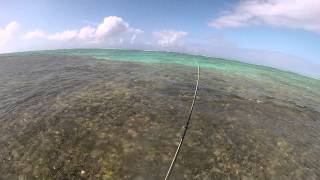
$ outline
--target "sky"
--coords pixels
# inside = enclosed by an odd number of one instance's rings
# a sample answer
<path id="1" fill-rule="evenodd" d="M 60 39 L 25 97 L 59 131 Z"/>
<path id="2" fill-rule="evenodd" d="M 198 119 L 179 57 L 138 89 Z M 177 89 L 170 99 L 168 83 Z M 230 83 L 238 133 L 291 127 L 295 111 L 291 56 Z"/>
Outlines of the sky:
<path id="1" fill-rule="evenodd" d="M 318 78 L 320 77 L 320 0 L 201 0 L 108 0 L 0 0 L 0 53 L 34 50 L 74 48 L 114 48 L 171 51 L 233 59 L 255 64 L 259 64 L 291 71 Z"/>

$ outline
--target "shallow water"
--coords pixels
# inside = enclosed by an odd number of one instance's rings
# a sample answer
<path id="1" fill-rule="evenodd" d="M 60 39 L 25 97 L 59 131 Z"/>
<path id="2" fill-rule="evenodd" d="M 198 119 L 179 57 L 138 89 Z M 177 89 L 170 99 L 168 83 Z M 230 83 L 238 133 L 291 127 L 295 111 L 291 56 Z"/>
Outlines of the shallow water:
<path id="1" fill-rule="evenodd" d="M 56 179 L 162 179 L 170 163 L 170 159 L 175 151 L 192 98 L 196 76 L 195 59 L 201 66 L 200 89 L 188 134 L 172 175 L 173 179 L 320 179 L 320 144 L 319 81 L 298 75 L 269 68 L 210 58 L 169 53 L 129 51 L 107 50 L 67 50 L 65 51 L 49 51 L 4 55 L 0 56 L 0 179 L 33 179 L 37 178 Z M 118 60 L 99 60 L 94 58 Z"/>
<path id="2" fill-rule="evenodd" d="M 107 60 L 125 61 L 158 64 L 175 64 L 195 67 L 199 64 L 201 68 L 213 70 L 226 78 L 232 78 L 239 93 L 261 96 L 271 96 L 286 101 L 290 101 L 302 106 L 311 106 L 318 111 L 320 111 L 320 80 L 310 78 L 294 73 L 282 71 L 272 68 L 243 63 L 235 61 L 209 57 L 191 55 L 176 53 L 168 53 L 152 51 L 122 50 L 112 49 L 72 49 L 68 50 L 52 50 L 44 51 L 24 52 L 13 54 L 16 56 L 31 56 L 35 55 L 56 56 L 73 56 L 88 57 Z M 267 91 L 263 91 L 264 88 Z M 233 79 L 238 78 L 238 80 Z"/>

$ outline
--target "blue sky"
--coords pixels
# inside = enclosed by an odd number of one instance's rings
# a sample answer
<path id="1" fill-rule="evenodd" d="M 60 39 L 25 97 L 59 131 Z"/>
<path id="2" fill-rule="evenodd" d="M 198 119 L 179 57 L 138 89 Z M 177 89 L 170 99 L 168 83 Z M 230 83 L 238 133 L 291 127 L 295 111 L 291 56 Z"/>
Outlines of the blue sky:
<path id="1" fill-rule="evenodd" d="M 170 0 L 59 0 L 2 0 L 0 8 L 0 52 L 7 52 L 44 49 L 77 48 L 125 48 L 155 50 L 174 51 L 237 59 L 250 63 L 261 64 L 314 76 L 320 77 L 320 0 L 244 0 L 240 1 L 234 0 L 223 1 L 205 0 L 201 1 L 195 0 L 174 1 Z"/>

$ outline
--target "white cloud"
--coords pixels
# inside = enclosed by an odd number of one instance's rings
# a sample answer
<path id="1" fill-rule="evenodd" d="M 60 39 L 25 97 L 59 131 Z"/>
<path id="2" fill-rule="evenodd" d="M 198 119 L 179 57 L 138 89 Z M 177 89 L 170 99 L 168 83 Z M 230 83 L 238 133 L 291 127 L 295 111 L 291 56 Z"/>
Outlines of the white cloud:
<path id="1" fill-rule="evenodd" d="M 153 33 L 155 37 L 156 38 L 159 45 L 165 47 L 163 46 L 168 46 L 176 44 L 178 41 L 179 40 L 186 36 L 188 33 L 183 31 L 167 30 L 163 30 L 165 31 L 161 31 L 155 32 Z"/>
<path id="2" fill-rule="evenodd" d="M 19 24 L 15 21 L 12 21 L 3 28 L 0 28 L 0 46 L 4 46 L 6 44 L 11 40 L 9 39 L 12 39 L 14 34 L 17 30 L 19 28 Z"/>
<path id="3" fill-rule="evenodd" d="M 48 36 L 48 39 L 53 40 L 63 41 L 75 39 L 78 37 L 78 32 L 75 30 L 68 30 L 58 33 L 56 33 L 52 35 Z"/>
<path id="4" fill-rule="evenodd" d="M 100 24 L 97 28 L 96 33 L 96 37 L 101 40 L 101 39 L 105 39 L 107 38 L 116 36 L 124 32 L 128 32 L 130 29 L 130 27 L 128 23 L 124 21 L 123 20 L 122 18 L 115 16 L 109 16 L 104 19 L 103 23 Z"/>
<path id="5" fill-rule="evenodd" d="M 120 17 L 114 16 L 110 16 L 103 19 L 105 20 L 95 28 L 90 26 L 86 26 L 82 28 L 79 30 L 68 30 L 61 32 L 56 33 L 52 35 L 46 36 L 50 40 L 63 41 L 78 40 L 92 42 L 103 42 L 108 41 L 113 43 L 114 42 L 121 42 L 121 43 L 125 40 L 123 36 L 127 35 L 131 35 L 130 42 L 133 43 L 136 38 L 137 34 L 138 34 L 144 31 L 137 29 L 136 29 L 132 27 Z"/>
<path id="6" fill-rule="evenodd" d="M 133 44 L 136 38 L 136 34 L 133 34 L 131 38 L 130 43 Z"/>
<path id="7" fill-rule="evenodd" d="M 315 32 L 320 33 L 320 0 L 245 0 L 247 1 L 242 1 L 231 11 L 224 12 L 222 16 L 218 17 L 210 22 L 209 21 L 209 26 L 217 28 L 230 27 L 241 27 L 251 25 L 267 25 L 277 27 L 284 27 L 291 28 L 302 29 Z"/>
<path id="8" fill-rule="evenodd" d="M 84 27 L 80 30 L 78 35 L 79 39 L 84 40 L 86 40 L 91 39 L 95 37 L 95 29 L 89 26 L 85 26 L 87 27 Z"/>
<path id="9" fill-rule="evenodd" d="M 45 35 L 44 31 L 40 30 L 41 29 L 37 29 L 33 31 L 30 31 L 24 34 L 23 37 L 24 39 L 28 39 L 41 38 L 45 37 Z"/>

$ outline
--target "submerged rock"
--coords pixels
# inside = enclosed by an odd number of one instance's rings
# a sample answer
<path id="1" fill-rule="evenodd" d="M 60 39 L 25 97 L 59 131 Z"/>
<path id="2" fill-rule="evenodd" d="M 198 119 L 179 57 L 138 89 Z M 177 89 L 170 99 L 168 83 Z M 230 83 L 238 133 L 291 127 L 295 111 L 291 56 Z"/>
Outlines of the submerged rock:
<path id="1" fill-rule="evenodd" d="M 40 56 L 22 57 L 9 57 L 0 57 L 0 123 L 0 179 L 138 179 L 163 179 L 180 137 L 181 133 L 192 99 L 196 69 L 187 66 L 167 64 L 145 64 L 129 62 L 104 61 L 89 58 Z M 298 100 L 287 101 L 274 94 L 273 90 L 247 78 L 229 75 L 203 68 L 201 72 L 199 95 L 186 139 L 172 174 L 173 179 L 318 179 L 320 175 L 320 130 L 320 113 L 315 106 L 307 102 L 302 106 L 296 105 L 303 101 L 303 97 Z M 311 92 L 302 92 L 308 97 L 316 96 Z"/>

